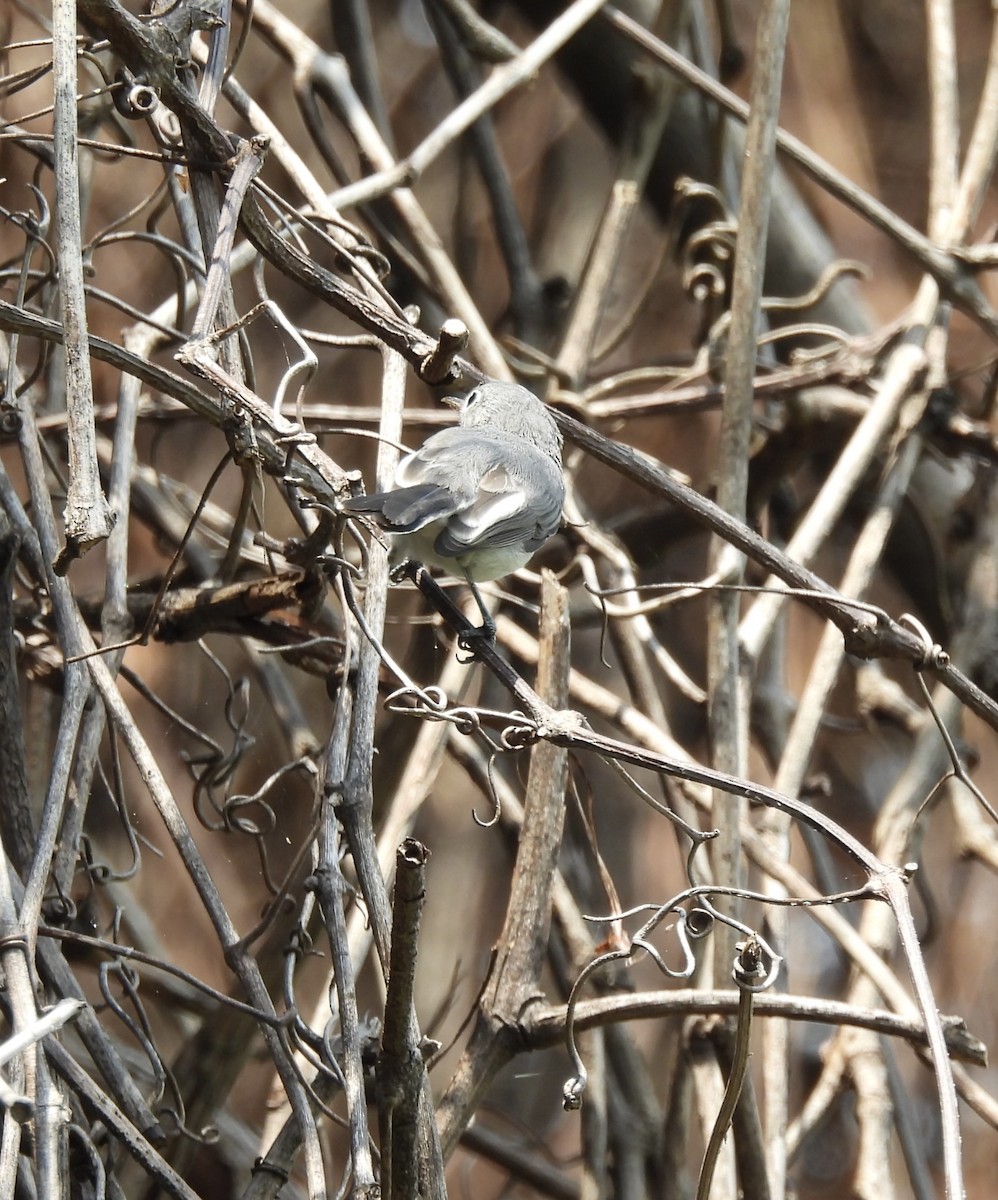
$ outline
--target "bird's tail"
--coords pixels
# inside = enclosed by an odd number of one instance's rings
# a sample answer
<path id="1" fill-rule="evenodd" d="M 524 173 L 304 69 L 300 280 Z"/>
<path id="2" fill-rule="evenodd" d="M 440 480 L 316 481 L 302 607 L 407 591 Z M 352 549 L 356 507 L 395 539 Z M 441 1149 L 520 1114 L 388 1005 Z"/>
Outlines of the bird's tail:
<path id="1" fill-rule="evenodd" d="M 392 532 L 407 533 L 420 529 L 435 521 L 445 519 L 457 511 L 453 494 L 447 488 L 433 484 L 420 484 L 391 491 L 352 498 L 342 503 L 342 509 L 349 515 L 368 516 L 384 529 Z"/>

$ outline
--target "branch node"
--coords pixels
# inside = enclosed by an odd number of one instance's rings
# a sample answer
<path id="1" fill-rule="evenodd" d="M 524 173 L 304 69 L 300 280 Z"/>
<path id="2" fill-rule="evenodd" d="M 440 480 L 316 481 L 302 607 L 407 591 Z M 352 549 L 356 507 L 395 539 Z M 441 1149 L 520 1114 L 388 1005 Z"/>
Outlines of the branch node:
<path id="1" fill-rule="evenodd" d="M 441 325 L 436 345 L 421 361 L 418 368 L 419 377 L 425 382 L 435 386 L 458 383 L 461 373 L 454 360 L 467 348 L 470 334 L 464 322 L 456 318 L 450 318 Z"/>

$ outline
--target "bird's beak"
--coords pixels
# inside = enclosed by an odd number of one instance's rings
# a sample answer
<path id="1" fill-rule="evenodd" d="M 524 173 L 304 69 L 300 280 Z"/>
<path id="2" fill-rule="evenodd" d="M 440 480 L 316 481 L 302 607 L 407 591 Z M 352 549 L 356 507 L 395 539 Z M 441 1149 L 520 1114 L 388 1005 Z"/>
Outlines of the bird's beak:
<path id="1" fill-rule="evenodd" d="M 463 397 L 451 396 L 440 397 L 442 403 L 456 410 L 460 410 L 464 407 L 465 401 Z"/>

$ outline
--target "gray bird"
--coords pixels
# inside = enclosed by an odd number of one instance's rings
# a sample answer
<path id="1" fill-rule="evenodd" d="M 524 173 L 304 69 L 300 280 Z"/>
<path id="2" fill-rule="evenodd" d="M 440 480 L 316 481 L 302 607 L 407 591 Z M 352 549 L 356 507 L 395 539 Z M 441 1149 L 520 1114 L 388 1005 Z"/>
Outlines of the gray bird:
<path id="1" fill-rule="evenodd" d="M 351 499 L 342 505 L 346 514 L 370 517 L 381 528 L 396 535 L 392 551 L 392 562 L 414 560 L 464 577 L 471 586 L 484 620 L 477 637 L 494 639 L 495 625 L 475 584 L 496 579 L 520 569 L 559 527 L 565 492 L 561 468 L 561 432 L 546 406 L 525 388 L 517 384 L 490 380 L 475 387 L 463 402 L 458 424 L 431 435 L 420 449 L 399 461 L 392 490 Z"/>

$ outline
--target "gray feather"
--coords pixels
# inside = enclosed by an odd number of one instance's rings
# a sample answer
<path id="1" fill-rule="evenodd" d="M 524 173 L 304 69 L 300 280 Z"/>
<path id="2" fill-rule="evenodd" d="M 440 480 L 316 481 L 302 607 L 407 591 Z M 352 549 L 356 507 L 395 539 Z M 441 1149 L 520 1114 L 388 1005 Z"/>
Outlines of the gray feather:
<path id="1" fill-rule="evenodd" d="M 458 425 L 431 435 L 419 450 L 404 457 L 398 466 L 392 491 L 351 499 L 342 506 L 349 515 L 368 515 L 384 529 L 402 535 L 395 552 L 460 572 L 481 582 L 519 569 L 558 528 L 564 499 L 560 430 L 546 406 L 522 386 L 489 380 L 475 388 L 465 402 Z"/>
<path id="2" fill-rule="evenodd" d="M 368 515 L 387 531 L 405 533 L 418 529 L 433 521 L 443 519 L 458 511 L 454 495 L 446 488 L 436 484 L 426 483 L 386 492 L 354 498 L 344 503 L 343 510 L 352 515 Z"/>

